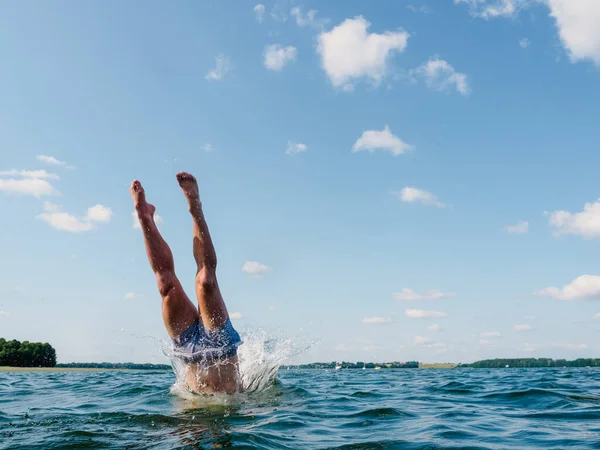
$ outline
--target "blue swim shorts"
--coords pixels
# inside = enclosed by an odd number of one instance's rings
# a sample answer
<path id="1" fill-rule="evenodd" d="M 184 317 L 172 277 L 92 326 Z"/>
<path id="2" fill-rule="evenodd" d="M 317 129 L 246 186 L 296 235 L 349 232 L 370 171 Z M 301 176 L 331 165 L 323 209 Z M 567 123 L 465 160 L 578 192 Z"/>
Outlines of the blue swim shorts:
<path id="1" fill-rule="evenodd" d="M 177 338 L 173 340 L 173 356 L 181 359 L 187 363 L 204 363 L 231 358 L 237 354 L 237 348 L 242 342 L 241 337 L 233 327 L 229 318 L 224 325 L 220 329 L 207 331 L 199 320 L 197 320 Z"/>

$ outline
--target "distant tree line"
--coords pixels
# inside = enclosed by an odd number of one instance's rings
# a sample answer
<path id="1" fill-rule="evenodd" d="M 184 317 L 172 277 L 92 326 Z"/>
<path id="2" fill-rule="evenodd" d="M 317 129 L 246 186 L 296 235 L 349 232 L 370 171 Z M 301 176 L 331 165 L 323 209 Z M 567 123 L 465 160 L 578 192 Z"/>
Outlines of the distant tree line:
<path id="1" fill-rule="evenodd" d="M 530 368 L 553 367 L 600 367 L 600 359 L 585 358 L 581 358 L 569 361 L 564 359 L 536 358 L 523 358 L 521 359 L 491 359 L 479 361 L 471 364 L 465 364 L 460 367 L 485 368 L 506 368 L 507 366 L 510 368 Z"/>
<path id="2" fill-rule="evenodd" d="M 146 363 L 142 364 L 130 363 L 113 363 L 104 362 L 100 363 L 66 363 L 56 364 L 56 367 L 61 368 L 89 368 L 112 369 L 119 369 L 142 370 L 169 370 L 173 368 L 169 365 L 161 364 L 154 364 Z"/>
<path id="3" fill-rule="evenodd" d="M 22 342 L 15 340 L 8 341 L 0 337 L 0 366 L 25 367 L 54 367 L 56 364 L 56 351 L 49 343 L 37 343 L 26 341 Z"/>
<path id="4" fill-rule="evenodd" d="M 380 363 L 348 362 L 342 361 L 344 362 L 339 363 L 342 369 L 373 369 L 378 366 L 382 369 L 399 369 L 418 368 L 420 364 L 416 361 L 402 362 Z M 283 369 L 334 369 L 338 363 L 334 362 L 328 363 L 316 363 L 288 366 L 282 366 Z"/>

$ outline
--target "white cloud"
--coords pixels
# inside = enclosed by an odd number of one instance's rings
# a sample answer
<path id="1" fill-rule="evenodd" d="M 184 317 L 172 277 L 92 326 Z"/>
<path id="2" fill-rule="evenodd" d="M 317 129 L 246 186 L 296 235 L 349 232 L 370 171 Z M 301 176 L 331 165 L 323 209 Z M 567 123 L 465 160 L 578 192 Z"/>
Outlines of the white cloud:
<path id="1" fill-rule="evenodd" d="M 458 72 L 446 61 L 435 57 L 417 68 L 412 70 L 411 74 L 416 77 L 424 78 L 427 86 L 435 90 L 442 91 L 447 91 L 450 89 L 454 89 L 462 95 L 465 96 L 471 92 L 468 82 L 466 74 Z"/>
<path id="2" fill-rule="evenodd" d="M 8 192 L 12 194 L 19 194 L 32 195 L 38 198 L 44 196 L 61 195 L 47 180 L 36 178 L 31 178 L 15 179 L 9 178 L 11 179 L 0 179 L 0 191 Z"/>
<path id="3" fill-rule="evenodd" d="M 112 209 L 108 208 L 101 205 L 95 205 L 95 206 L 88 208 L 87 218 L 91 221 L 96 222 L 108 223 L 112 216 Z"/>
<path id="4" fill-rule="evenodd" d="M 234 313 L 229 314 L 230 319 L 233 320 L 238 320 L 243 318 L 243 315 L 241 313 L 237 312 L 232 312 Z"/>
<path id="5" fill-rule="evenodd" d="M 43 206 L 45 212 L 37 216 L 36 218 L 44 221 L 57 230 L 78 233 L 88 231 L 94 228 L 97 222 L 106 223 L 110 221 L 112 214 L 112 210 L 99 204 L 89 208 L 86 216 L 78 217 L 61 211 L 61 207 L 46 201 Z"/>
<path id="6" fill-rule="evenodd" d="M 246 261 L 242 267 L 242 271 L 251 275 L 260 275 L 268 272 L 272 269 L 265 265 L 255 261 Z"/>
<path id="7" fill-rule="evenodd" d="M 597 313 L 593 315 L 593 319 L 598 320 L 600 320 L 600 313 Z"/>
<path id="8" fill-rule="evenodd" d="M 294 141 L 288 141 L 288 144 L 285 153 L 289 155 L 294 155 L 296 154 L 305 152 L 307 150 L 307 146 L 305 144 L 293 142 Z"/>
<path id="9" fill-rule="evenodd" d="M 296 23 L 299 27 L 303 27 L 310 26 L 318 29 L 322 29 L 329 21 L 329 19 L 316 19 L 317 10 L 309 10 L 305 17 L 303 14 L 301 8 L 297 7 L 291 8 L 290 14 L 295 17 Z"/>
<path id="10" fill-rule="evenodd" d="M 488 338 L 501 337 L 501 333 L 494 331 L 490 331 L 488 332 L 484 332 L 480 333 L 480 337 L 483 338 Z"/>
<path id="11" fill-rule="evenodd" d="M 417 7 L 412 5 L 408 5 L 407 8 L 412 11 L 415 12 L 426 14 L 429 14 L 433 12 L 434 11 L 431 7 L 424 5 Z"/>
<path id="12" fill-rule="evenodd" d="M 528 232 L 529 224 L 527 221 L 521 221 L 514 225 L 508 226 L 504 229 L 509 233 L 520 234 L 524 234 Z"/>
<path id="13" fill-rule="evenodd" d="M 361 319 L 363 320 L 361 321 L 366 324 L 388 324 L 392 323 L 392 322 L 391 318 L 377 317 L 369 317 Z"/>
<path id="14" fill-rule="evenodd" d="M 415 202 L 419 202 L 427 205 L 431 205 L 442 208 L 446 205 L 439 201 L 438 197 L 431 193 L 427 191 L 412 187 L 406 187 L 399 191 L 392 191 L 391 193 L 397 197 L 402 201 L 411 203 Z"/>
<path id="15" fill-rule="evenodd" d="M 295 47 L 291 46 L 284 47 L 279 44 L 273 44 L 265 47 L 264 54 L 264 64 L 267 69 L 279 71 L 289 62 L 296 60 L 297 50 Z"/>
<path id="16" fill-rule="evenodd" d="M 270 311 L 276 310 L 276 307 L 272 305 L 271 304 L 268 308 L 269 312 Z"/>
<path id="17" fill-rule="evenodd" d="M 260 4 L 257 4 L 253 9 L 256 19 L 258 23 L 262 23 L 264 19 L 265 9 L 264 5 Z"/>
<path id="18" fill-rule="evenodd" d="M 227 73 L 231 71 L 232 65 L 228 58 L 224 55 L 221 54 L 216 57 L 215 61 L 216 67 L 208 72 L 205 78 L 208 80 L 212 80 L 217 81 L 222 79 Z"/>
<path id="19" fill-rule="evenodd" d="M 508 17 L 515 15 L 520 5 L 529 0 L 454 0 L 454 4 L 464 3 L 469 5 L 471 9 L 471 13 L 475 16 L 487 19 L 503 16 Z"/>
<path id="20" fill-rule="evenodd" d="M 393 296 L 396 299 L 400 301 L 407 301 L 430 300 L 441 299 L 446 298 L 453 297 L 456 295 L 452 293 L 445 293 L 439 290 L 428 290 L 423 294 L 419 294 L 412 290 L 407 288 L 403 288 L 399 293 L 394 293 Z"/>
<path id="21" fill-rule="evenodd" d="M 355 81 L 362 78 L 367 78 L 377 85 L 386 76 L 388 60 L 393 52 L 403 52 L 407 45 L 409 34 L 401 30 L 392 32 L 388 31 L 381 34 L 367 33 L 370 23 L 361 16 L 351 19 L 347 19 L 329 31 L 319 34 L 317 51 L 321 58 L 321 63 L 333 86 L 339 88 L 350 85 Z"/>
<path id="22" fill-rule="evenodd" d="M 529 324 L 518 324 L 514 326 L 514 330 L 520 332 L 533 330 L 533 327 Z"/>
<path id="23" fill-rule="evenodd" d="M 8 317 L 10 314 L 8 312 L 4 311 L 0 311 L 0 317 Z"/>
<path id="24" fill-rule="evenodd" d="M 124 299 L 133 299 L 143 297 L 143 295 L 138 293 L 130 292 L 128 293 L 126 293 L 124 297 L 126 298 Z"/>
<path id="25" fill-rule="evenodd" d="M 486 339 L 480 339 L 479 343 L 482 345 L 489 345 L 490 343 L 490 341 Z"/>
<path id="26" fill-rule="evenodd" d="M 447 313 L 436 311 L 430 311 L 415 309 L 406 309 L 405 312 L 406 317 L 411 318 L 418 319 L 441 318 L 446 317 Z"/>
<path id="27" fill-rule="evenodd" d="M 550 297 L 559 300 L 570 301 L 592 299 L 600 299 L 600 276 L 592 275 L 583 275 L 578 277 L 569 284 L 565 285 L 562 289 L 555 287 L 550 287 L 534 292 L 534 295 Z"/>
<path id="28" fill-rule="evenodd" d="M 414 344 L 418 345 L 427 344 L 432 342 L 432 339 L 426 337 L 420 336 L 415 336 L 414 339 Z"/>
<path id="29" fill-rule="evenodd" d="M 25 178 L 50 179 L 58 180 L 61 178 L 56 174 L 47 172 L 44 170 L 20 170 L 13 169 L 6 171 L 0 171 L 0 176 L 22 177 Z"/>
<path id="30" fill-rule="evenodd" d="M 438 324 L 432 324 L 427 327 L 429 331 L 439 331 L 441 330 L 441 326 Z"/>
<path id="31" fill-rule="evenodd" d="M 530 45 L 530 40 L 526 38 L 524 38 L 519 41 L 520 48 L 528 48 Z"/>
<path id="32" fill-rule="evenodd" d="M 133 222 L 132 227 L 135 229 L 141 229 L 141 225 L 137 214 L 135 210 L 132 213 Z M 163 221 L 162 217 L 155 212 L 153 217 L 156 225 L 159 225 L 163 223 Z"/>
<path id="33" fill-rule="evenodd" d="M 383 131 L 373 130 L 364 131 L 360 138 L 355 143 L 352 150 L 354 153 L 365 150 L 371 153 L 377 150 L 388 150 L 392 155 L 397 156 L 407 152 L 412 151 L 414 147 L 404 142 L 399 138 L 391 133 L 389 126 L 385 125 Z"/>
<path id="34" fill-rule="evenodd" d="M 45 163 L 51 165 L 58 166 L 62 166 L 69 169 L 75 169 L 75 167 L 71 165 L 70 165 L 65 161 L 63 161 L 59 160 L 52 156 L 42 155 L 37 155 L 36 158 L 37 160 Z"/>
<path id="35" fill-rule="evenodd" d="M 203 146 L 203 150 L 208 153 L 213 151 L 213 147 L 212 144 L 208 143 L 207 143 Z"/>
<path id="36" fill-rule="evenodd" d="M 571 234 L 580 236 L 587 239 L 596 238 L 600 237 L 600 199 L 594 203 L 585 203 L 583 212 L 573 213 L 561 210 L 550 213 L 549 222 L 550 226 L 556 228 L 555 235 Z"/>
<path id="37" fill-rule="evenodd" d="M 568 52 L 572 62 L 576 62 L 584 60 L 590 60 L 600 66 L 600 25 L 600 2 L 597 0 L 546 0 L 551 11 L 550 15 L 555 19 L 561 41 Z"/>

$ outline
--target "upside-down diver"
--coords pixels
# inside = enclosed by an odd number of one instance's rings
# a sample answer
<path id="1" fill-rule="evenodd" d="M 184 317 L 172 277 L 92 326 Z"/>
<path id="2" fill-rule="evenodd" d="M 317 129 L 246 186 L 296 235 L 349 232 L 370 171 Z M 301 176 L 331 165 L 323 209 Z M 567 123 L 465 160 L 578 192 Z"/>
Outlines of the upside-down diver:
<path id="1" fill-rule="evenodd" d="M 241 390 L 237 353 L 237 349 L 241 342 L 240 336 L 232 326 L 227 309 L 220 291 L 216 275 L 217 257 L 203 212 L 196 179 L 188 173 L 182 172 L 177 174 L 177 179 L 186 199 L 193 221 L 193 252 L 197 267 L 195 283 L 198 308 L 194 305 L 184 291 L 175 273 L 173 255 L 168 245 L 162 237 L 154 221 L 155 207 L 146 201 L 145 192 L 140 182 L 136 180 L 131 183 L 130 191 L 143 233 L 147 255 L 152 269 L 155 273 L 159 292 L 162 298 L 162 314 L 165 327 L 173 343 L 173 357 L 181 359 L 185 364 L 185 381 L 192 392 L 214 393 L 219 392 L 231 393 Z"/>

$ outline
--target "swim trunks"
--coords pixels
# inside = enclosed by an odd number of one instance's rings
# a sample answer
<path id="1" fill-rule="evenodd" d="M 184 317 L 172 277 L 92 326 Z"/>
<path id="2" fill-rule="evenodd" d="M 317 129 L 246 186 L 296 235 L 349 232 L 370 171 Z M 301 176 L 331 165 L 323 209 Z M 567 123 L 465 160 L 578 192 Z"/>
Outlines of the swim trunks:
<path id="1" fill-rule="evenodd" d="M 197 320 L 177 338 L 173 340 L 173 356 L 181 359 L 187 363 L 207 363 L 230 358 L 237 354 L 237 348 L 242 342 L 240 336 L 233 327 L 229 318 L 224 325 L 220 329 L 207 331 L 199 320 Z"/>

